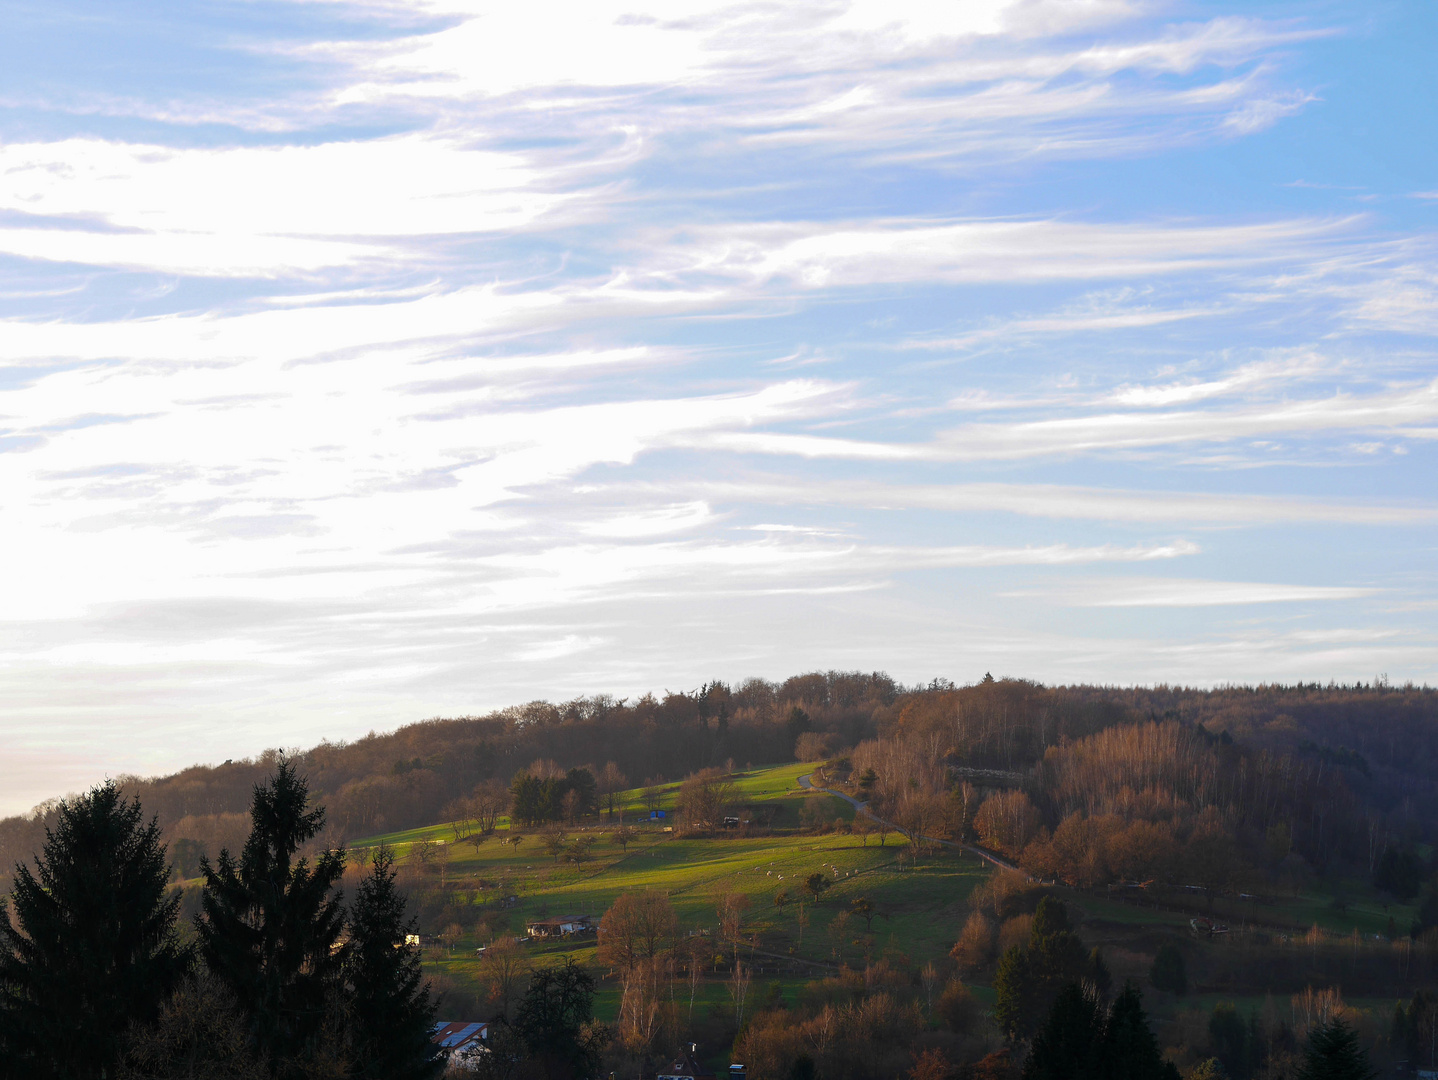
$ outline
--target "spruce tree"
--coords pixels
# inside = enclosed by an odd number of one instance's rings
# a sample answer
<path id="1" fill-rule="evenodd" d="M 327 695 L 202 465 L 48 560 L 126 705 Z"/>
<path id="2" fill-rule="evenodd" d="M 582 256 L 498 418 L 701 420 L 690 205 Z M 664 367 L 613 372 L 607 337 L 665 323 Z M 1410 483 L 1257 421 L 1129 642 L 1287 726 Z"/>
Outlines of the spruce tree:
<path id="1" fill-rule="evenodd" d="M 1072 930 L 1064 904 L 1055 898 L 1046 896 L 1038 904 L 1027 946 L 1011 946 L 999 960 L 994 986 L 996 995 L 995 1018 L 1010 1039 L 1029 1036 L 1042 1023 L 1062 987 L 1069 982 L 1079 982 L 1086 978 L 1107 978 L 1106 967 L 1094 966 L 1077 933 Z"/>
<path id="2" fill-rule="evenodd" d="M 334 1038 L 334 1008 L 344 956 L 338 942 L 343 928 L 343 911 L 334 887 L 344 871 L 344 850 L 322 853 L 311 867 L 308 859 L 295 857 L 301 846 L 318 834 L 324 823 L 323 808 L 307 809 L 308 788 L 291 763 L 282 760 L 268 785 L 255 787 L 251 809 L 252 829 L 238 862 L 224 849 L 213 866 L 204 858 L 200 867 L 205 878 L 201 915 L 196 917 L 196 927 L 205 964 L 228 986 L 247 1015 L 258 1050 L 280 1076 L 294 1074 L 303 1061 L 321 1052 L 321 1044 Z"/>
<path id="3" fill-rule="evenodd" d="M 1182 954 L 1174 944 L 1164 943 L 1157 951 L 1149 976 L 1150 982 L 1156 989 L 1182 996 L 1187 992 L 1186 968 Z"/>
<path id="4" fill-rule="evenodd" d="M 1015 944 L 1005 951 L 998 962 L 994 983 L 995 997 L 994 1018 L 1010 1040 L 1029 1034 L 1035 1018 L 1037 989 L 1031 967 L 1028 949 Z"/>
<path id="5" fill-rule="evenodd" d="M 414 920 L 405 920 L 405 898 L 396 887 L 392 851 L 382 847 L 377 853 L 350 909 L 350 945 L 345 971 L 351 1010 L 356 1075 L 371 1080 L 421 1080 L 441 1073 L 445 1064 L 430 1039 L 437 1009 L 423 980 L 418 950 L 404 940 L 414 929 Z"/>
<path id="6" fill-rule="evenodd" d="M 167 894 L 168 871 L 156 821 L 144 822 L 139 801 L 124 798 L 112 781 L 71 802 L 63 802 L 34 867 L 19 865 L 12 891 L 13 919 L 6 919 L 0 907 L 0 982 L 4 998 L 0 1016 L 0 1051 L 8 1076 L 83 1079 L 113 1077 L 122 1059 L 126 1029 L 133 1023 L 150 1023 L 190 966 L 190 957 L 174 937 L 179 896 Z"/>
<path id="7" fill-rule="evenodd" d="M 1043 1027 L 1035 1036 L 1023 1070 L 1023 1080 L 1089 1080 L 1093 1072 L 1095 1049 L 1103 1034 L 1103 1014 L 1096 1001 L 1085 993 L 1079 984 L 1070 982 L 1061 989 Z"/>
<path id="8" fill-rule="evenodd" d="M 1179 1075 L 1173 1063 L 1163 1061 L 1157 1042 L 1147 1024 L 1140 991 L 1129 981 L 1112 1006 L 1100 1041 L 1096 1048 L 1095 1058 L 1099 1065 L 1095 1074 L 1097 1080 L 1179 1080 Z"/>
<path id="9" fill-rule="evenodd" d="M 1036 940 L 1042 939 L 1054 934 L 1070 931 L 1072 929 L 1065 906 L 1062 901 L 1051 895 L 1043 895 L 1035 908 L 1031 930 L 1031 937 Z"/>
<path id="10" fill-rule="evenodd" d="M 1369 1064 L 1366 1050 L 1360 1045 L 1357 1034 L 1340 1019 L 1334 1019 L 1314 1029 L 1309 1038 L 1303 1061 L 1297 1072 L 1297 1080 L 1372 1080 L 1375 1074 Z"/>
<path id="11" fill-rule="evenodd" d="M 1103 958 L 1100 948 L 1096 946 L 1089 953 L 1085 975 L 1085 980 L 1091 983 L 1100 995 L 1106 995 L 1112 983 L 1112 977 Z"/>

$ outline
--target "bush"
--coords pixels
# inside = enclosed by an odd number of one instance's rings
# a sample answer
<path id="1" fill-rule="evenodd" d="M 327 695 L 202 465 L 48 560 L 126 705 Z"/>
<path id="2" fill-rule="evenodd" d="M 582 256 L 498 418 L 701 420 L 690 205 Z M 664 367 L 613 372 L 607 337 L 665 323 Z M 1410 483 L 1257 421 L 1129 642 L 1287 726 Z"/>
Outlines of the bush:
<path id="1" fill-rule="evenodd" d="M 1395 849 L 1390 847 L 1385 851 L 1374 869 L 1373 882 L 1378 889 L 1388 892 L 1401 901 L 1409 901 L 1418 895 L 1426 875 L 1422 860 L 1412 848 Z"/>
<path id="2" fill-rule="evenodd" d="M 1171 944 L 1166 944 L 1159 947 L 1148 978 L 1155 989 L 1183 996 L 1187 989 L 1186 969 L 1183 957 L 1177 947 Z"/>
<path id="3" fill-rule="evenodd" d="M 964 972 L 971 973 L 988 965 L 995 957 L 995 934 L 994 923 L 980 911 L 974 911 L 970 915 L 958 940 L 949 954 Z"/>
<path id="4" fill-rule="evenodd" d="M 964 1035 L 973 1030 L 979 1019 L 979 1008 L 973 996 L 960 980 L 954 978 L 946 986 L 940 997 L 934 1012 L 945 1026 L 957 1034 Z"/>
<path id="5" fill-rule="evenodd" d="M 820 762 L 826 760 L 831 754 L 834 742 L 833 736 L 827 733 L 813 732 L 805 732 L 797 737 L 795 748 L 795 757 L 798 762 Z"/>
<path id="6" fill-rule="evenodd" d="M 1014 946 L 1028 945 L 1031 936 L 1034 920 L 1033 915 L 1023 914 L 1004 921 L 999 930 L 998 943 L 998 948 L 1001 953 Z"/>

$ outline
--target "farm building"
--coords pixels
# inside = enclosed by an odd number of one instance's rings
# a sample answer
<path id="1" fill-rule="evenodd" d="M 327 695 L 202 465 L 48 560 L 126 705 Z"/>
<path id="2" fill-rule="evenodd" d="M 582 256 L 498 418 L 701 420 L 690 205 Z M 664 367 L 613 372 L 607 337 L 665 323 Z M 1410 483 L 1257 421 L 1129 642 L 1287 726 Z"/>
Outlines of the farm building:
<path id="1" fill-rule="evenodd" d="M 548 918 L 531 920 L 526 923 L 526 933 L 533 938 L 547 938 L 562 937 L 585 933 L 594 930 L 594 922 L 591 916 L 575 915 L 566 915 Z"/>

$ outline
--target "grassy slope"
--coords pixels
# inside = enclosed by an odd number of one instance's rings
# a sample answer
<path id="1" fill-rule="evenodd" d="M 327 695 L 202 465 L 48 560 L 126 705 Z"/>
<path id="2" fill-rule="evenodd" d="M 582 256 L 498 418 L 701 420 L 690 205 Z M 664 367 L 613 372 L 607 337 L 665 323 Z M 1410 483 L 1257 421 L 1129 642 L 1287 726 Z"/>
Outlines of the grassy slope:
<path id="1" fill-rule="evenodd" d="M 517 932 L 525 918 L 564 914 L 601 915 L 621 892 L 655 888 L 668 893 L 686 930 L 716 927 L 715 903 L 722 894 L 742 893 L 749 901 L 744 934 L 757 936 L 760 950 L 820 961 L 859 960 L 867 947 L 876 956 L 889 951 L 906 954 L 918 961 L 947 952 L 967 911 L 967 896 L 988 872 L 977 859 L 947 854 L 919 859 L 917 867 L 899 857 L 907 851 L 902 838 L 890 837 L 886 846 L 847 835 L 784 834 L 756 837 L 677 838 L 660 824 L 640 821 L 640 837 L 625 853 L 601 839 L 592 861 L 581 868 L 556 863 L 543 852 L 540 835 L 517 829 L 526 838 L 517 851 L 492 839 L 478 849 L 454 843 L 453 832 L 444 824 L 359 840 L 354 850 L 387 843 L 403 857 L 418 840 L 444 840 L 451 853 L 443 873 L 449 882 L 462 881 L 470 902 L 489 903 L 511 893 L 521 897 L 508 923 Z M 797 780 L 809 766 L 789 765 L 742 774 L 736 781 L 741 803 L 779 803 L 778 825 L 794 825 L 802 799 L 820 799 L 828 803 L 826 817 L 853 816 L 850 806 L 830 794 L 801 792 Z M 830 921 L 860 895 L 871 898 L 887 916 L 874 919 L 872 938 L 862 947 L 862 923 L 854 923 L 843 941 L 835 942 L 827 931 Z M 449 955 L 428 961 L 464 983 L 476 978 L 475 941 L 464 937 Z M 582 961 L 593 960 L 594 942 L 589 938 L 566 943 L 526 945 L 536 958 L 567 953 Z M 817 906 L 803 893 L 803 879 L 819 870 L 835 882 Z M 597 1004 L 600 1015 L 611 1019 L 618 1006 L 613 984 L 605 981 Z M 624 792 L 625 805 L 632 815 L 642 807 L 641 791 Z M 723 985 L 707 985 L 700 1000 L 720 1001 L 726 995 Z M 773 978 L 786 993 L 812 975 Z M 781 912 L 772 901 L 782 889 L 797 900 Z M 797 898 L 803 896 L 809 921 L 800 938 Z M 573 836 L 607 832 L 602 825 L 572 832 Z M 665 806 L 672 805 L 674 785 L 667 785 Z"/>
<path id="2" fill-rule="evenodd" d="M 814 836 L 783 832 L 763 837 L 676 838 L 648 820 L 640 788 L 621 793 L 626 818 L 638 825 L 640 836 L 625 853 L 601 840 L 594 848 L 595 859 L 581 869 L 553 862 L 543 851 L 540 834 L 516 829 L 526 838 L 517 851 L 492 839 L 478 850 L 454 842 L 453 832 L 444 824 L 356 841 L 354 849 L 389 843 L 403 856 L 416 840 L 446 840 L 451 853 L 444 874 L 463 883 L 469 901 L 486 904 L 512 892 L 521 898 L 508 923 L 519 932 L 524 918 L 571 913 L 599 916 L 622 891 L 659 888 L 670 896 L 686 930 L 716 926 L 715 900 L 725 893 L 740 892 L 750 900 L 744 931 L 766 951 L 818 961 L 861 963 L 865 952 L 903 954 L 917 963 L 946 954 L 967 915 L 969 893 L 989 872 L 978 860 L 948 852 L 921 858 L 916 867 L 899 857 L 907 850 L 901 837 L 890 837 L 886 847 L 846 835 Z M 1365 936 L 1383 931 L 1390 913 L 1403 928 L 1413 909 L 1399 904 L 1384 911 L 1361 882 L 1343 890 L 1352 902 L 1345 913 L 1333 908 L 1330 895 L 1315 891 L 1272 905 L 1253 906 L 1254 918 L 1302 928 L 1313 924 L 1346 934 L 1356 927 Z M 1069 899 L 1082 910 L 1086 937 L 1109 948 L 1143 948 L 1155 932 L 1187 934 L 1189 915 L 1075 894 Z M 780 830 L 798 825 L 798 808 L 807 797 L 827 801 L 826 817 L 852 817 L 852 807 L 829 794 L 801 791 L 797 780 L 812 766 L 791 764 L 749 771 L 735 777 L 740 802 L 776 808 L 775 824 Z M 780 913 L 772 899 L 782 889 L 799 898 L 805 876 L 820 869 L 837 881 L 819 904 L 804 903 L 809 922 L 800 941 L 796 904 Z M 827 932 L 830 921 L 858 896 L 869 896 L 886 916 L 874 920 L 873 935 L 865 941 L 857 923 L 840 943 Z M 431 955 L 428 963 L 466 984 L 476 978 L 475 941 L 465 937 L 448 956 Z M 526 945 L 536 959 L 568 953 L 583 961 L 593 961 L 594 944 L 591 938 L 565 943 Z M 1171 1001 L 1150 991 L 1150 1004 L 1158 1015 L 1212 1003 L 1206 997 Z M 773 982 L 790 1000 L 799 983 L 823 973 L 817 966 L 811 976 L 771 974 L 760 994 Z M 722 977 L 701 987 L 695 1008 L 728 1000 Z M 603 981 L 597 1005 L 601 1018 L 612 1019 L 618 1005 L 615 984 Z M 663 786 L 661 805 L 672 810 L 677 784 Z M 573 832 L 607 834 L 605 824 Z M 985 987 L 974 988 L 982 999 L 990 997 Z M 511 835 L 506 821 L 499 836 Z"/>

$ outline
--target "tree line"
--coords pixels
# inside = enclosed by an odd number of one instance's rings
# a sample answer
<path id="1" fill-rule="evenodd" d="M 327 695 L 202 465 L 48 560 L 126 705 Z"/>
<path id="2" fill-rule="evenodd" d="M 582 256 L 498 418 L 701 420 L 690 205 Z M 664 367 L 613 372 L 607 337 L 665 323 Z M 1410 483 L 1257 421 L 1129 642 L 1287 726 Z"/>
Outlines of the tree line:
<path id="1" fill-rule="evenodd" d="M 1374 708 L 1364 743 L 1371 752 L 1379 740 L 1377 723 L 1401 713 L 1410 729 L 1436 696 L 1429 690 L 1371 691 L 1303 689 L 1268 693 L 1213 692 L 1230 705 L 1214 716 L 1171 708 L 1142 715 L 1119 707 L 1139 692 L 1077 689 L 1056 695 L 1030 683 L 999 681 L 906 697 L 887 733 L 860 743 L 846 757 L 851 785 L 912 837 L 936 836 L 984 844 L 1038 877 L 1082 888 L 1114 885 L 1199 891 L 1207 896 L 1286 893 L 1316 878 L 1367 878 L 1383 893 L 1403 902 L 1424 894 L 1424 912 L 1411 928 L 1418 934 L 1438 925 L 1438 867 L 1418 855 L 1419 846 L 1434 839 L 1432 820 L 1416 810 L 1433 802 L 1433 778 L 1416 777 L 1393 762 L 1299 739 L 1278 742 L 1269 725 L 1231 704 L 1309 706 L 1326 697 L 1340 721 L 1332 730 L 1357 734 L 1353 702 Z M 1293 734 L 1294 716 L 1279 711 L 1273 721 Z M 1424 712 L 1423 730 L 1431 741 L 1438 723 Z M 1392 782 L 1387 791 L 1374 787 L 1375 776 Z M 1192 703 L 1196 695 L 1173 694 L 1175 701 Z"/>
<path id="2" fill-rule="evenodd" d="M 0 920 L 0 1077 L 155 1080 L 174 1077 L 259 1078 L 342 1077 L 419 1079 L 438 1075 L 443 1065 L 429 1039 L 436 1006 L 421 975 L 390 853 L 377 852 L 348 905 L 335 888 L 346 862 L 344 849 L 321 851 L 312 860 L 300 852 L 323 829 L 325 810 L 310 806 L 306 784 L 292 763 L 281 761 L 270 779 L 252 791 L 251 830 L 241 850 L 200 859 L 204 880 L 203 911 L 188 928 L 180 924 L 158 824 L 111 781 L 56 807 L 55 823 L 32 863 L 17 868 L 5 920 Z"/>
<path id="3" fill-rule="evenodd" d="M 963 687 L 942 680 L 905 688 L 881 673 L 830 672 L 772 682 L 710 683 L 693 691 L 625 700 L 599 695 L 555 703 L 537 701 L 481 716 L 431 720 L 348 742 L 329 742 L 283 755 L 303 767 L 315 794 L 329 809 L 320 841 L 333 848 L 352 838 L 428 824 L 487 784 L 508 787 L 517 773 L 529 772 L 550 789 L 536 794 L 535 820 L 564 820 L 567 773 L 587 768 L 602 803 L 606 767 L 635 781 L 675 779 L 724 764 L 820 759 L 863 745 L 884 791 L 892 777 L 915 778 L 926 795 L 948 793 L 966 777 L 980 795 L 980 772 L 1015 773 L 1031 778 L 1026 790 L 1051 834 L 1073 812 L 1087 818 L 1108 813 L 1089 805 L 1091 773 L 1100 780 L 1130 729 L 1166 724 L 1185 734 L 1172 745 L 1176 764 L 1210 770 L 1218 798 L 1244 819 L 1248 851 L 1283 849 L 1282 829 L 1266 834 L 1279 818 L 1288 831 L 1288 849 L 1321 874 L 1330 860 L 1371 872 L 1387 850 L 1431 843 L 1438 814 L 1438 691 L 1387 685 L 1190 688 L 1049 687 L 1016 679 L 988 679 Z M 179 874 L 197 876 L 199 855 L 242 847 L 249 830 L 249 792 L 273 771 L 282 754 L 272 750 L 256 758 L 190 768 L 160 779 L 120 778 L 120 788 L 156 814 Z M 36 848 L 55 821 L 56 802 L 0 822 L 0 876 Z M 1104 798 L 1124 820 L 1153 820 L 1164 808 L 1151 800 L 1182 793 L 1196 775 L 1158 772 L 1152 785 L 1133 786 L 1136 802 L 1119 806 L 1116 792 Z M 1114 735 L 1082 761 L 1066 753 L 1052 763 L 1047 755 L 1107 731 Z M 947 809 L 904 798 L 905 808 L 922 818 Z M 1086 794 L 1043 796 L 1051 781 Z"/>

